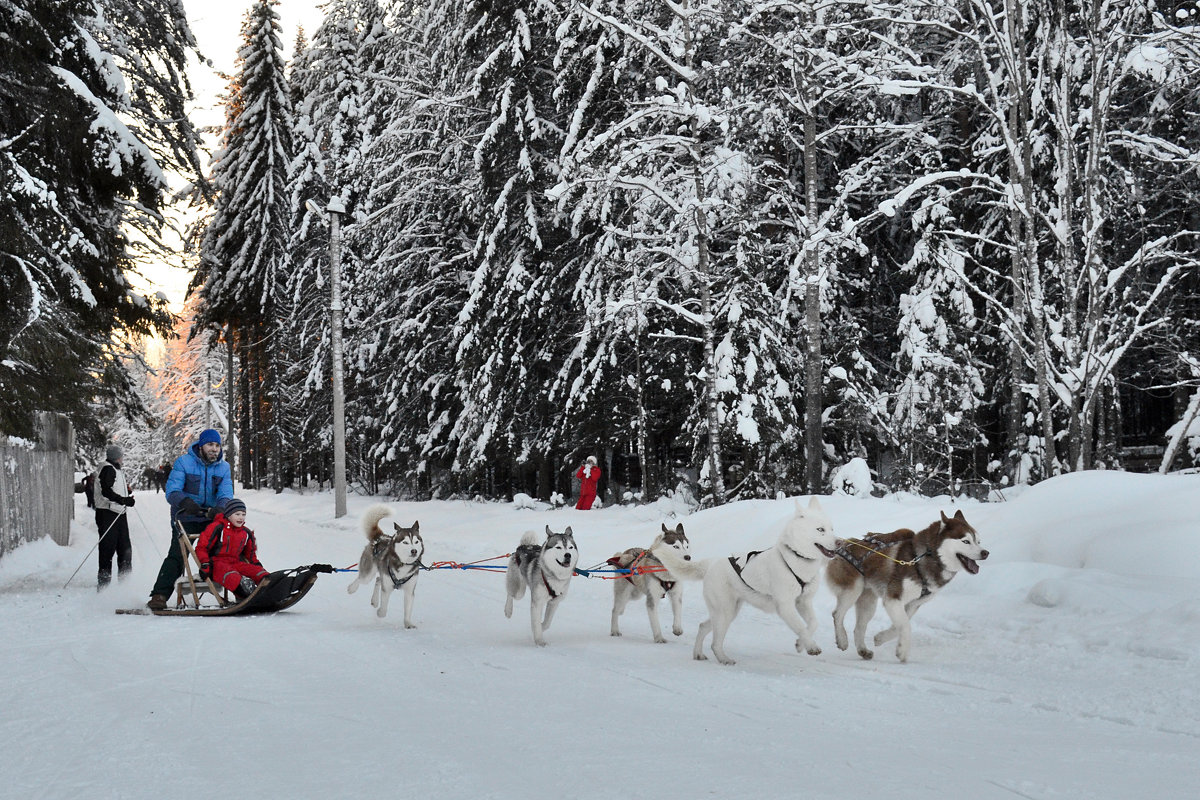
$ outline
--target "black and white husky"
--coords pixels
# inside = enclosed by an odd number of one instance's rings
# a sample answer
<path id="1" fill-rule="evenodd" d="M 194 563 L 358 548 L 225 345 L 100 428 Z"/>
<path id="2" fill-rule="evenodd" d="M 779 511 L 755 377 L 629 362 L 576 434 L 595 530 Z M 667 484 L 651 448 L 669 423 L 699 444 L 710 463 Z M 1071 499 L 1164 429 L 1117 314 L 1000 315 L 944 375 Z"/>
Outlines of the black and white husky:
<path id="1" fill-rule="evenodd" d="M 515 600 L 522 598 L 528 586 L 531 596 L 531 624 L 534 642 L 539 646 L 545 646 L 544 631 L 549 628 L 557 606 L 565 596 L 578 561 L 578 551 L 571 528 L 567 527 L 563 533 L 554 533 L 547 525 L 545 542 L 539 541 L 539 535 L 532 531 L 526 532 L 515 552 L 510 556 L 506 571 L 506 583 L 507 597 L 504 611 L 507 618 L 511 618 Z"/>
<path id="2" fill-rule="evenodd" d="M 357 577 L 346 589 L 351 594 L 374 577 L 375 585 L 371 603 L 380 618 L 386 616 L 390 594 L 397 589 L 404 588 L 404 628 L 415 628 L 411 616 L 416 584 L 425 545 L 419 531 L 419 520 L 407 529 L 393 522 L 394 531 L 391 535 L 385 534 L 378 523 L 393 512 L 385 505 L 375 505 L 366 510 L 362 518 L 362 528 L 368 540 L 359 560 Z"/>

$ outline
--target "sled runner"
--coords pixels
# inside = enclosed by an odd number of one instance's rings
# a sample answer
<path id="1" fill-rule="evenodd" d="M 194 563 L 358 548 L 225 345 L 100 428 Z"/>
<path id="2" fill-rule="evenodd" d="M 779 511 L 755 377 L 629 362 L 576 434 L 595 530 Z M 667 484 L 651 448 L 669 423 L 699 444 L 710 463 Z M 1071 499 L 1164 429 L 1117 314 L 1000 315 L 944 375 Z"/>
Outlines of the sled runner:
<path id="1" fill-rule="evenodd" d="M 147 608 L 117 609 L 115 613 L 124 614 L 167 616 L 228 616 L 282 611 L 298 602 L 311 588 L 320 573 L 332 573 L 333 567 L 327 564 L 314 564 L 271 573 L 260 582 L 254 591 L 242 600 L 227 605 L 173 608 L 154 610 Z"/>

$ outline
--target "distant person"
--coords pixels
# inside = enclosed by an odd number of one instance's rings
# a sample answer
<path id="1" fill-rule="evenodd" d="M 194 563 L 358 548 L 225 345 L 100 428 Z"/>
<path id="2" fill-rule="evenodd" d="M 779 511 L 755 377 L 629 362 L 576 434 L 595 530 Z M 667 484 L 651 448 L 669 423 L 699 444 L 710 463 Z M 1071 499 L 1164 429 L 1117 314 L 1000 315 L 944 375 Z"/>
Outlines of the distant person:
<path id="1" fill-rule="evenodd" d="M 103 589 L 111 583 L 113 558 L 116 554 L 119 578 L 124 579 L 130 574 L 132 565 L 132 551 L 126 509 L 133 506 L 135 501 L 122 470 L 123 449 L 116 445 L 109 445 L 106 450 L 106 462 L 100 469 L 98 475 L 98 491 L 94 491 L 95 518 L 99 535 L 97 589 Z"/>
<path id="2" fill-rule="evenodd" d="M 95 498 L 94 491 L 96 474 L 93 472 L 86 475 L 82 481 L 82 490 L 85 495 L 86 503 L 87 507 L 95 509 Z"/>
<path id="3" fill-rule="evenodd" d="M 253 531 L 245 527 L 247 509 L 245 503 L 239 499 L 233 498 L 225 503 L 223 509 L 205 529 L 197 542 L 196 551 L 200 564 L 200 578 L 205 579 L 211 578 L 226 589 L 232 592 L 239 600 L 248 596 L 269 573 L 258 560 L 256 540 Z"/>
<path id="4" fill-rule="evenodd" d="M 196 442 L 182 455 L 175 460 L 166 483 L 166 497 L 171 509 L 171 536 L 168 549 L 147 605 L 152 609 L 163 609 L 184 567 L 184 557 L 179 545 L 180 525 L 189 534 L 201 534 L 234 493 L 230 467 L 224 460 L 220 433 L 213 429 L 207 429 L 201 432 Z"/>
<path id="5" fill-rule="evenodd" d="M 601 471 L 597 464 L 596 456 L 588 456 L 584 463 L 578 469 L 575 476 L 581 481 L 579 498 L 576 506 L 577 510 L 590 510 L 596 499 L 598 482 L 601 475 Z"/>

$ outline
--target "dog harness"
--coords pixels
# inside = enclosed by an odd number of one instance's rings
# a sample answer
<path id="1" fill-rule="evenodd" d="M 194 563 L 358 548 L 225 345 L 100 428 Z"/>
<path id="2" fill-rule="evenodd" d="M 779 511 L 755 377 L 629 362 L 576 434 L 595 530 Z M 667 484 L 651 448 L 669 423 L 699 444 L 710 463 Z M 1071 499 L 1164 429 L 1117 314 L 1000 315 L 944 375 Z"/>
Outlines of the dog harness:
<path id="1" fill-rule="evenodd" d="M 400 578 L 390 565 L 386 568 L 387 575 L 392 581 L 395 589 L 399 589 L 418 574 L 419 570 L 423 565 L 419 561 L 411 566 L 412 572 L 404 578 Z M 392 546 L 395 537 L 382 537 L 373 542 L 372 547 L 372 554 L 376 561 L 382 559 L 387 550 Z"/>
<path id="2" fill-rule="evenodd" d="M 849 563 L 853 568 L 861 574 L 865 576 L 864 567 L 866 556 L 872 550 L 865 550 L 862 555 L 852 554 L 849 550 L 847 545 L 843 545 L 835 550 L 835 554 L 839 556 Z M 870 534 L 860 539 L 850 539 L 849 542 L 857 542 L 873 548 L 882 546 L 882 541 L 878 539 L 876 534 Z"/>
<path id="3" fill-rule="evenodd" d="M 630 573 L 621 577 L 628 581 L 632 584 L 635 583 L 633 579 L 634 570 L 639 562 L 650 552 L 647 550 L 640 550 L 636 556 L 627 567 L 623 567 L 620 562 L 620 555 L 614 556 L 605 562 L 619 569 L 628 569 Z M 665 592 L 671 591 L 676 584 L 676 581 L 668 581 L 663 579 L 652 573 L 643 573 L 648 575 L 656 580 L 661 586 Z"/>
<path id="4" fill-rule="evenodd" d="M 836 549 L 835 554 L 842 558 L 861 574 L 865 576 L 864 565 L 867 553 L 876 552 L 872 549 L 866 550 L 863 555 L 852 554 L 845 545 Z M 920 569 L 919 562 L 932 552 L 927 550 L 907 562 L 900 562 L 914 566 L 917 576 L 921 580 L 922 591 L 921 598 L 932 594 L 928 580 Z M 870 534 L 860 539 L 852 539 L 847 541 L 860 543 L 870 548 L 881 547 L 885 544 L 878 534 Z"/>
<path id="5" fill-rule="evenodd" d="M 764 594 L 748 583 L 742 574 L 742 571 L 749 562 L 755 557 L 765 551 L 749 551 L 742 559 L 740 564 L 738 557 L 730 556 L 728 559 L 735 573 L 750 590 L 760 594 Z M 800 586 L 802 590 L 807 586 L 806 582 L 797 575 L 787 562 L 786 559 L 781 559 L 785 566 L 795 579 Z M 790 548 L 785 548 L 802 559 L 806 558 Z"/>

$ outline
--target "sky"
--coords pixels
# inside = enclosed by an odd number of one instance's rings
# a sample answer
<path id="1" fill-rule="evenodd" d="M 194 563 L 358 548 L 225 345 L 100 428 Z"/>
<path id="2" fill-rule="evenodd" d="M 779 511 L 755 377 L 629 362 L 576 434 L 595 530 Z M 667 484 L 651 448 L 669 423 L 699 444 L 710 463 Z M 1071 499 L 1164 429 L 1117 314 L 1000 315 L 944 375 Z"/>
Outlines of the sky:
<path id="1" fill-rule="evenodd" d="M 834 646 L 831 592 L 822 584 L 815 594 L 817 656 L 795 652 L 795 636 L 779 617 L 746 607 L 734 621 L 724 646 L 736 665 L 692 660 L 692 643 L 707 612 L 699 583 L 683 589 L 683 636 L 672 636 L 669 604 L 659 603 L 666 644 L 653 642 L 644 602 L 630 602 L 611 637 L 612 581 L 574 577 L 540 648 L 532 643 L 528 594 L 506 620 L 504 577 L 487 571 L 434 570 L 417 578 L 412 630 L 403 627 L 403 592 L 395 593 L 384 619 L 371 608 L 369 587 L 347 594 L 353 573 L 323 574 L 302 602 L 280 614 L 242 618 L 118 616 L 114 609 L 144 605 L 166 547 L 168 508 L 160 492 L 138 490 L 131 511 L 132 576 L 97 593 L 94 519 L 78 494 L 69 546 L 45 537 L 0 557 L 0 775 L 0 799 L 95 797 L 158 800 L 165 796 L 322 798 L 372 796 L 453 800 L 568 800 L 740 798 L 798 800 L 971 798 L 975 800 L 1112 800 L 1200 797 L 1200 602 L 1197 598 L 1200 476 L 1085 471 L 1006 491 L 1004 501 L 989 503 L 909 496 L 821 498 L 838 536 L 922 527 L 960 508 L 990 553 L 977 574 L 960 573 L 916 614 L 909 662 L 897 661 L 893 643 L 878 647 L 870 662 Z M 662 524 L 684 524 L 695 559 L 718 559 L 770 546 L 793 513 L 793 499 L 746 501 L 692 514 L 665 499 L 654 504 L 587 511 L 527 509 L 501 502 L 388 502 L 401 526 L 419 520 L 427 565 L 445 561 L 503 564 L 526 530 L 573 528 L 585 568 L 629 547 L 648 546 Z M 335 519 L 333 494 L 239 490 L 267 570 L 322 561 L 343 569 L 357 562 L 365 541 L 357 520 L 377 498 L 350 496 L 350 516 Z M 867 637 L 888 626 L 877 610 Z"/>
<path id="2" fill-rule="evenodd" d="M 187 74 L 196 98 L 188 110 L 196 125 L 219 127 L 224 119 L 221 96 L 227 87 L 219 73 L 231 74 L 234 70 L 242 20 L 252 4 L 251 0 L 183 0 L 189 23 L 202 53 L 211 62 L 211 66 L 196 60 L 192 62 Z M 283 0 L 277 8 L 281 22 L 283 43 L 286 57 L 290 59 L 298 28 L 302 26 L 310 39 L 322 20 L 322 14 L 319 8 L 325 0 Z M 161 292 L 167 296 L 176 312 L 181 308 L 191 273 L 175 265 L 157 263 L 146 267 L 145 280 L 136 283 L 150 293 Z M 215 147 L 216 137 L 209 137 L 209 147 Z M 186 224 L 184 220 L 176 220 L 178 225 Z"/>

